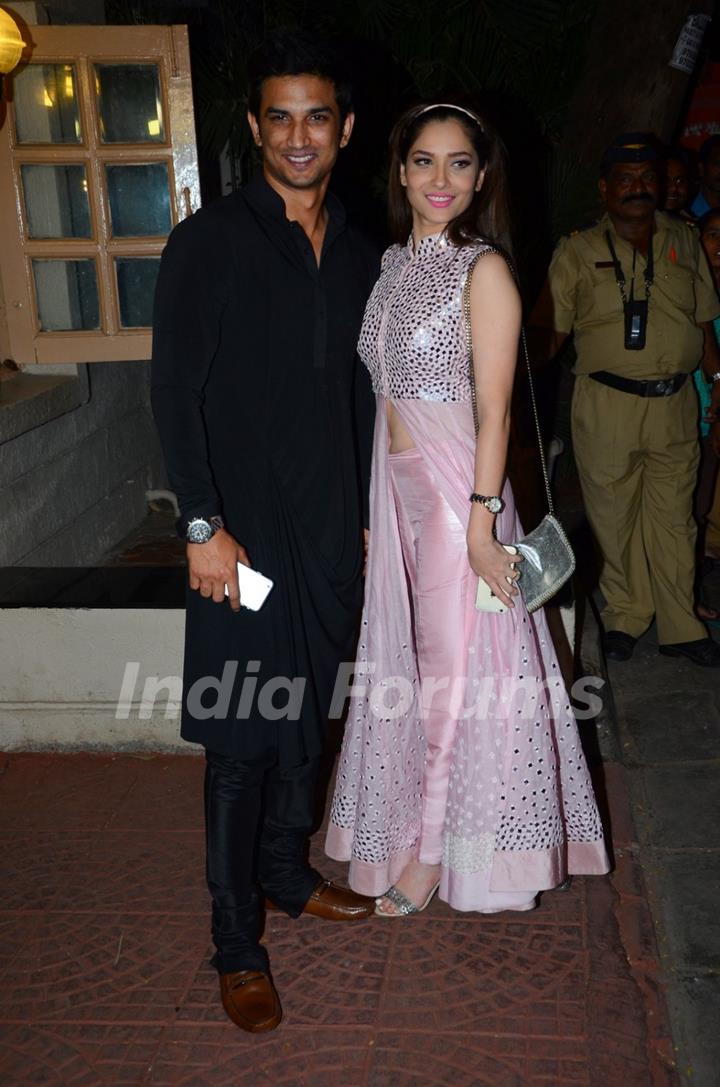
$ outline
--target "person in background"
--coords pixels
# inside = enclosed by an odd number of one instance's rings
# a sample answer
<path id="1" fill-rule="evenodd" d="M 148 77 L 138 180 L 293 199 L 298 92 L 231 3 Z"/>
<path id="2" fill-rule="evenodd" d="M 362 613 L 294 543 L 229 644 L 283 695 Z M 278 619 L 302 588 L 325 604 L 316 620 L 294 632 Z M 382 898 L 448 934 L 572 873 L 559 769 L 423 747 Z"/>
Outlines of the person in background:
<path id="1" fill-rule="evenodd" d="M 700 188 L 690 206 L 690 212 L 695 219 L 699 219 L 712 208 L 720 206 L 720 134 L 715 134 L 706 139 L 699 150 Z"/>
<path id="2" fill-rule="evenodd" d="M 599 585 L 605 601 L 603 645 L 607 658 L 620 661 L 631 658 L 637 641 L 656 617 L 659 652 L 707 667 L 720 667 L 720 646 L 711 639 L 695 609 L 696 535 L 693 506 L 699 458 L 697 398 L 689 376 L 702 358 L 707 375 L 720 372 L 720 358 L 711 323 L 720 310 L 712 279 L 694 227 L 656 211 L 659 187 L 658 155 L 654 137 L 639 132 L 620 135 L 606 150 L 601 161 L 599 187 L 607 212 L 597 224 L 559 241 L 548 273 L 549 304 L 533 313 L 532 322 L 546 328 L 550 354 L 573 332 L 577 358 L 572 410 L 573 446 L 588 518 L 604 559 Z M 720 406 L 720 384 L 714 383 L 713 408 Z M 720 423 L 714 424 L 712 442 L 720 444 Z"/>
<path id="3" fill-rule="evenodd" d="M 698 550 L 701 578 L 698 592 L 702 595 L 702 572 L 707 560 L 720 559 L 720 553 L 714 555 L 712 537 L 714 521 L 712 512 L 717 503 L 714 499 L 719 492 L 718 479 L 719 458 L 711 437 L 711 422 L 707 417 L 712 399 L 713 374 L 706 372 L 701 365 L 693 374 L 700 402 L 701 459 L 698 483 L 695 495 L 695 514 L 699 529 Z M 720 206 L 705 213 L 698 223 L 701 242 L 709 263 L 717 289 L 720 290 Z M 701 601 L 697 612 L 708 621 L 717 621 L 719 616 L 718 610 Z M 720 316 L 713 323 L 716 337 L 720 343 Z"/>
<path id="4" fill-rule="evenodd" d="M 663 189 L 664 197 L 662 202 L 663 210 L 669 214 L 690 220 L 692 217 L 689 211 L 691 177 L 689 156 L 684 149 L 677 147 L 668 147 L 664 153 L 664 161 L 665 173 Z"/>
<path id="5" fill-rule="evenodd" d="M 720 562 L 720 471 L 717 476 L 712 505 L 706 517 L 704 544 L 705 553 L 704 558 L 706 564 L 711 570 L 713 565 Z"/>

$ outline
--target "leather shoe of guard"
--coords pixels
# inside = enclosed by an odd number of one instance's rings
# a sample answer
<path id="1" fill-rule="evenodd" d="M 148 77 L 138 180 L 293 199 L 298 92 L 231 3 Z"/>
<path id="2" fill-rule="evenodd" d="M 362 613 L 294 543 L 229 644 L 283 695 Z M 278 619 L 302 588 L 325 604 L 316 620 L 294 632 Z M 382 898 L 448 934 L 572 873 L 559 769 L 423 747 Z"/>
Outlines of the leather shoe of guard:
<path id="1" fill-rule="evenodd" d="M 685 657 L 695 664 L 704 667 L 720 667 L 720 645 L 707 636 L 707 638 L 681 643 L 659 645 L 659 654 L 675 657 Z"/>
<path id="2" fill-rule="evenodd" d="M 634 651 L 637 639 L 623 631 L 611 630 L 604 633 L 602 640 L 603 648 L 606 659 L 616 661 L 625 661 L 630 659 Z"/>

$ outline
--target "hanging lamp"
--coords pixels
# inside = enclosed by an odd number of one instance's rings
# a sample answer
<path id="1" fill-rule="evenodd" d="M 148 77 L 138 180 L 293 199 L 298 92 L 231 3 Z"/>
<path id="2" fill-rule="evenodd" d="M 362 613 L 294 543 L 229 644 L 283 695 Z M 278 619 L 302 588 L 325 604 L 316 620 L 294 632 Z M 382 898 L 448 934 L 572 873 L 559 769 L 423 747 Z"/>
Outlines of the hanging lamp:
<path id="1" fill-rule="evenodd" d="M 0 75 L 9 73 L 16 67 L 20 60 L 24 47 L 24 42 L 18 26 L 10 14 L 0 7 Z"/>

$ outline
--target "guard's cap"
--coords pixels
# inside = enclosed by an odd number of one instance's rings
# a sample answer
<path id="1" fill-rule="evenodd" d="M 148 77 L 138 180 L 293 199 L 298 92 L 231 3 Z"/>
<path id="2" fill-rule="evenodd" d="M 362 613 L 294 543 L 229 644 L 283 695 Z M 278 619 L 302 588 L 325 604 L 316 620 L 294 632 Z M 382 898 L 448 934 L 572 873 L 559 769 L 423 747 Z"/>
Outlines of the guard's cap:
<path id="1" fill-rule="evenodd" d="M 645 132 L 632 132 L 618 135 L 604 151 L 600 165 L 601 176 L 605 176 L 611 166 L 617 163 L 639 163 L 658 160 L 659 156 L 657 141 L 656 137 L 651 133 Z"/>

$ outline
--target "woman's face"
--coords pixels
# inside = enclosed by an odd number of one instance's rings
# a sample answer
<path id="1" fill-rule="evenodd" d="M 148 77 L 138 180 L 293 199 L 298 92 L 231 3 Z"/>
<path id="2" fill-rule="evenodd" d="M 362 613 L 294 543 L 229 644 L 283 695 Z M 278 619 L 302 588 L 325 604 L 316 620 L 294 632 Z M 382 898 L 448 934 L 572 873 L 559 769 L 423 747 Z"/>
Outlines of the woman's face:
<path id="1" fill-rule="evenodd" d="M 720 216 L 713 215 L 708 222 L 701 236 L 702 243 L 714 276 L 717 282 L 720 275 Z"/>
<path id="2" fill-rule="evenodd" d="M 400 168 L 400 180 L 405 187 L 413 218 L 413 233 L 417 239 L 436 233 L 469 207 L 476 191 L 481 188 L 485 171 L 480 169 L 477 154 L 459 121 L 447 119 L 431 121 L 422 129 L 409 151 L 406 162 Z"/>

